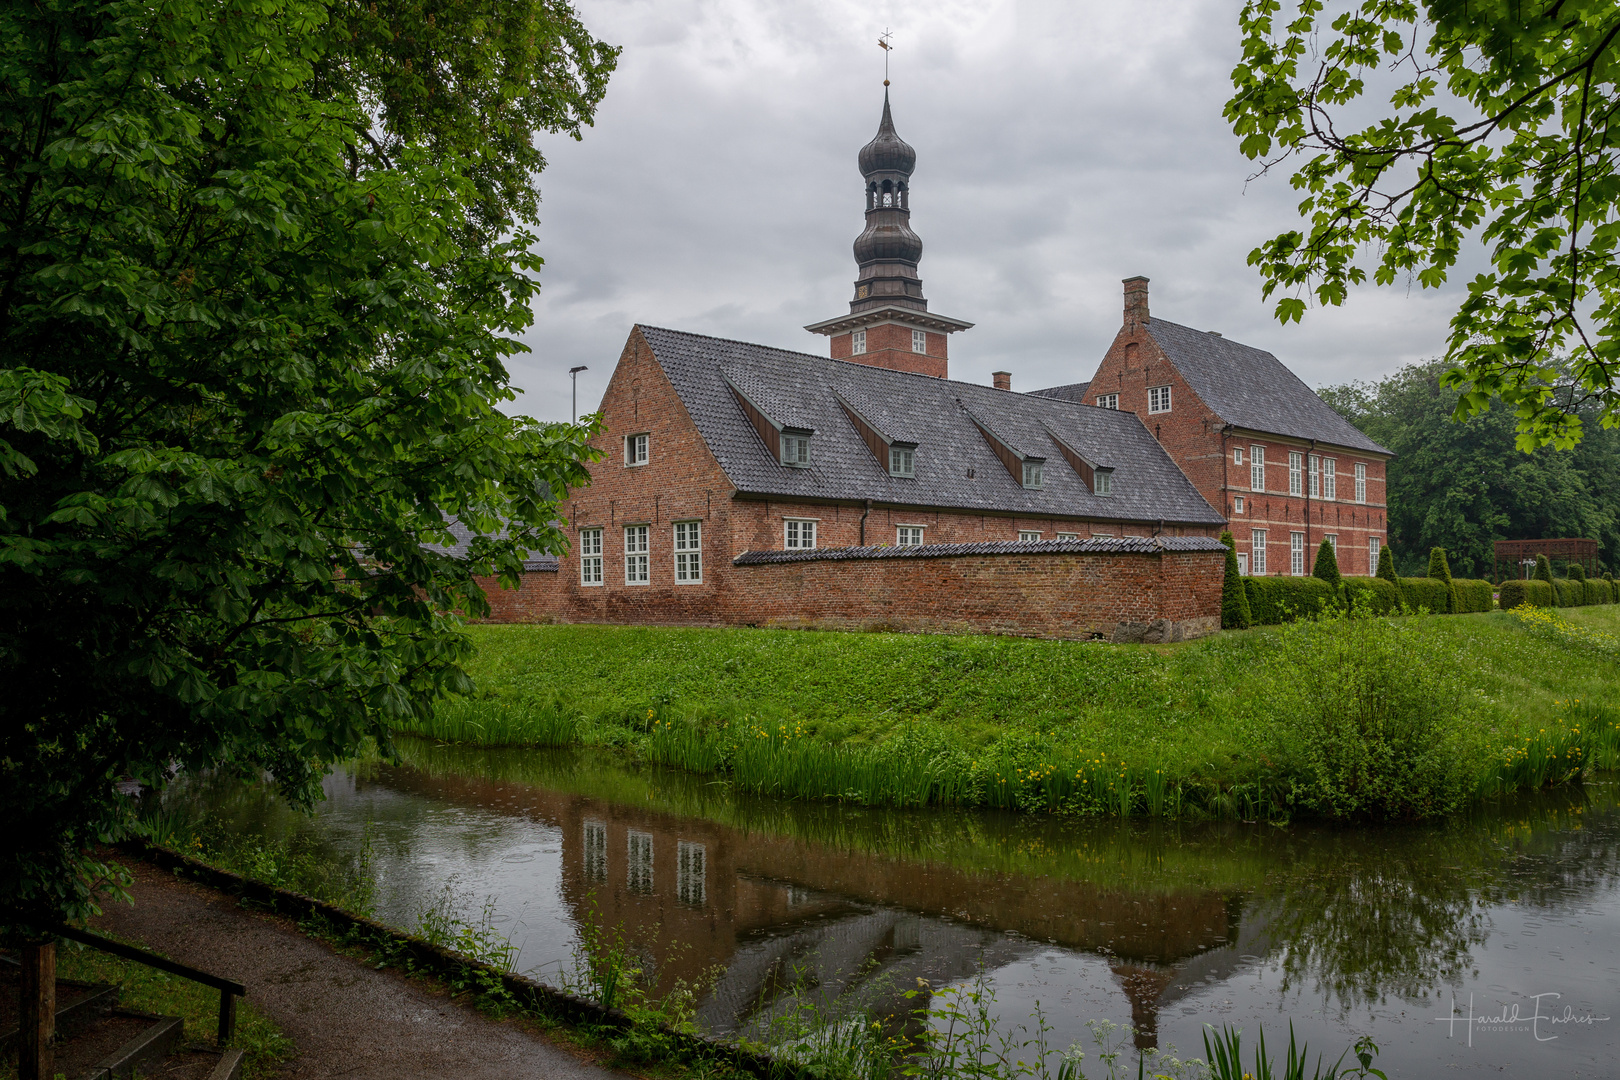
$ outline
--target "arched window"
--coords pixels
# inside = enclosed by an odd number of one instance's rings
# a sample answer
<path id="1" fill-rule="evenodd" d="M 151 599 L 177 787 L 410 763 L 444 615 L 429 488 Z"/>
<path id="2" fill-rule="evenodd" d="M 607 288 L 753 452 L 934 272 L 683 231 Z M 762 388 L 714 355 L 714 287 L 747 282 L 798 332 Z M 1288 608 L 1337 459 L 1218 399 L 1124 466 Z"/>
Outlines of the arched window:
<path id="1" fill-rule="evenodd" d="M 884 206 L 890 206 L 894 205 L 894 199 L 892 182 L 886 179 L 882 184 L 882 195 L 881 204 Z"/>

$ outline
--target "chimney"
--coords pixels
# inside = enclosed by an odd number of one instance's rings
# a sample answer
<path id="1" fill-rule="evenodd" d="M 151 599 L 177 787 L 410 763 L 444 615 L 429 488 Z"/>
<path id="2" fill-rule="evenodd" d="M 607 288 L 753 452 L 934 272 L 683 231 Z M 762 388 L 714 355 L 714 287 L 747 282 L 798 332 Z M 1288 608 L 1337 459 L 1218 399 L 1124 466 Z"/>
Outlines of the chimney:
<path id="1" fill-rule="evenodd" d="M 1010 372 L 1002 371 L 992 372 L 993 383 L 994 389 L 1011 391 L 1011 377 Z"/>
<path id="2" fill-rule="evenodd" d="M 1126 323 L 1145 323 L 1149 321 L 1148 289 L 1149 278 L 1142 276 L 1135 276 L 1124 280 L 1124 318 Z"/>

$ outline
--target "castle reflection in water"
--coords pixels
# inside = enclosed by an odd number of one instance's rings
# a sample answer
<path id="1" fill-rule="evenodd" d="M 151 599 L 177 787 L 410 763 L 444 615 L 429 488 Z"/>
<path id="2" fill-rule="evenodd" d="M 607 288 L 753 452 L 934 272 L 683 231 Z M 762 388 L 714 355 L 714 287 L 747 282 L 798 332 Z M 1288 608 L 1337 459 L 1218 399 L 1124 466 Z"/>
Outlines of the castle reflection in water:
<path id="1" fill-rule="evenodd" d="M 1158 1011 L 1211 980 L 1224 979 L 1241 966 L 1243 955 L 1264 953 L 1263 930 L 1244 923 L 1238 899 L 1213 892 L 1137 893 L 1033 875 L 974 873 L 944 864 L 872 854 L 513 782 L 386 768 L 377 780 L 396 790 L 516 813 L 557 826 L 562 834 L 562 893 L 576 923 L 589 918 L 623 935 L 655 994 L 667 993 L 680 982 L 713 985 L 699 1003 L 698 1019 L 709 1031 L 760 1036 L 786 1011 L 807 1000 L 829 1015 L 852 1002 L 896 1018 L 895 1028 L 929 1001 L 918 980 L 935 987 L 970 978 L 1055 945 L 1093 954 L 1106 962 L 1128 1003 L 1139 1046 L 1156 1041 Z"/>

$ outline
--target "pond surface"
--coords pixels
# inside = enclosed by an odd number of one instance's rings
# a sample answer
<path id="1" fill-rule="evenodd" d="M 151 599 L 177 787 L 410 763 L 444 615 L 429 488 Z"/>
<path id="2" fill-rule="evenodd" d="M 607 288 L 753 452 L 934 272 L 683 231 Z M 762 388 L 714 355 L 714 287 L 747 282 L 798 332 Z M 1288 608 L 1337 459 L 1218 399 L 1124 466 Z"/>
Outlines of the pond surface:
<path id="1" fill-rule="evenodd" d="M 1438 826 L 1344 830 L 1259 824 L 1155 824 L 948 811 L 902 812 L 735 797 L 713 779 L 659 770 L 636 770 L 568 752 L 480 750 L 406 742 L 408 765 L 334 774 L 315 818 L 300 818 L 260 791 L 196 796 L 238 830 L 303 831 L 337 851 L 355 851 L 371 832 L 379 918 L 409 930 L 433 908 L 476 923 L 487 908 L 492 925 L 518 949 L 516 969 L 556 983 L 575 957 L 582 917 L 621 931 L 661 992 L 721 969 L 697 1012 L 709 1032 L 761 1037 L 798 996 L 829 1007 L 855 999 L 901 1015 L 927 1001 L 901 997 L 925 978 L 935 988 L 984 976 L 1007 1023 L 1024 1022 L 1039 1002 L 1058 1048 L 1078 1039 L 1091 1051 L 1088 1019 L 1134 1026 L 1138 1043 L 1202 1057 L 1204 1024 L 1266 1030 L 1270 1045 L 1286 1044 L 1288 1026 L 1331 1062 L 1359 1035 L 1372 1035 L 1390 1077 L 1499 1071 L 1557 1076 L 1614 1076 L 1620 1039 L 1620 789 L 1609 783 L 1511 802 Z"/>

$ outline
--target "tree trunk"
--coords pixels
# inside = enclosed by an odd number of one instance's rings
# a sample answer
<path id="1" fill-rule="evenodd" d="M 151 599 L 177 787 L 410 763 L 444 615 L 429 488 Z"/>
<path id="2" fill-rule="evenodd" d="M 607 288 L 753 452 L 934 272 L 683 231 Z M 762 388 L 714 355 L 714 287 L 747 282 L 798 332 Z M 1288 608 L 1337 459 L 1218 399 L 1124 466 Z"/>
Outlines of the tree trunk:
<path id="1" fill-rule="evenodd" d="M 52 939 L 41 943 L 23 945 L 20 997 L 18 1080 L 54 1080 L 54 1044 L 56 1001 L 56 983 L 55 944 Z"/>

